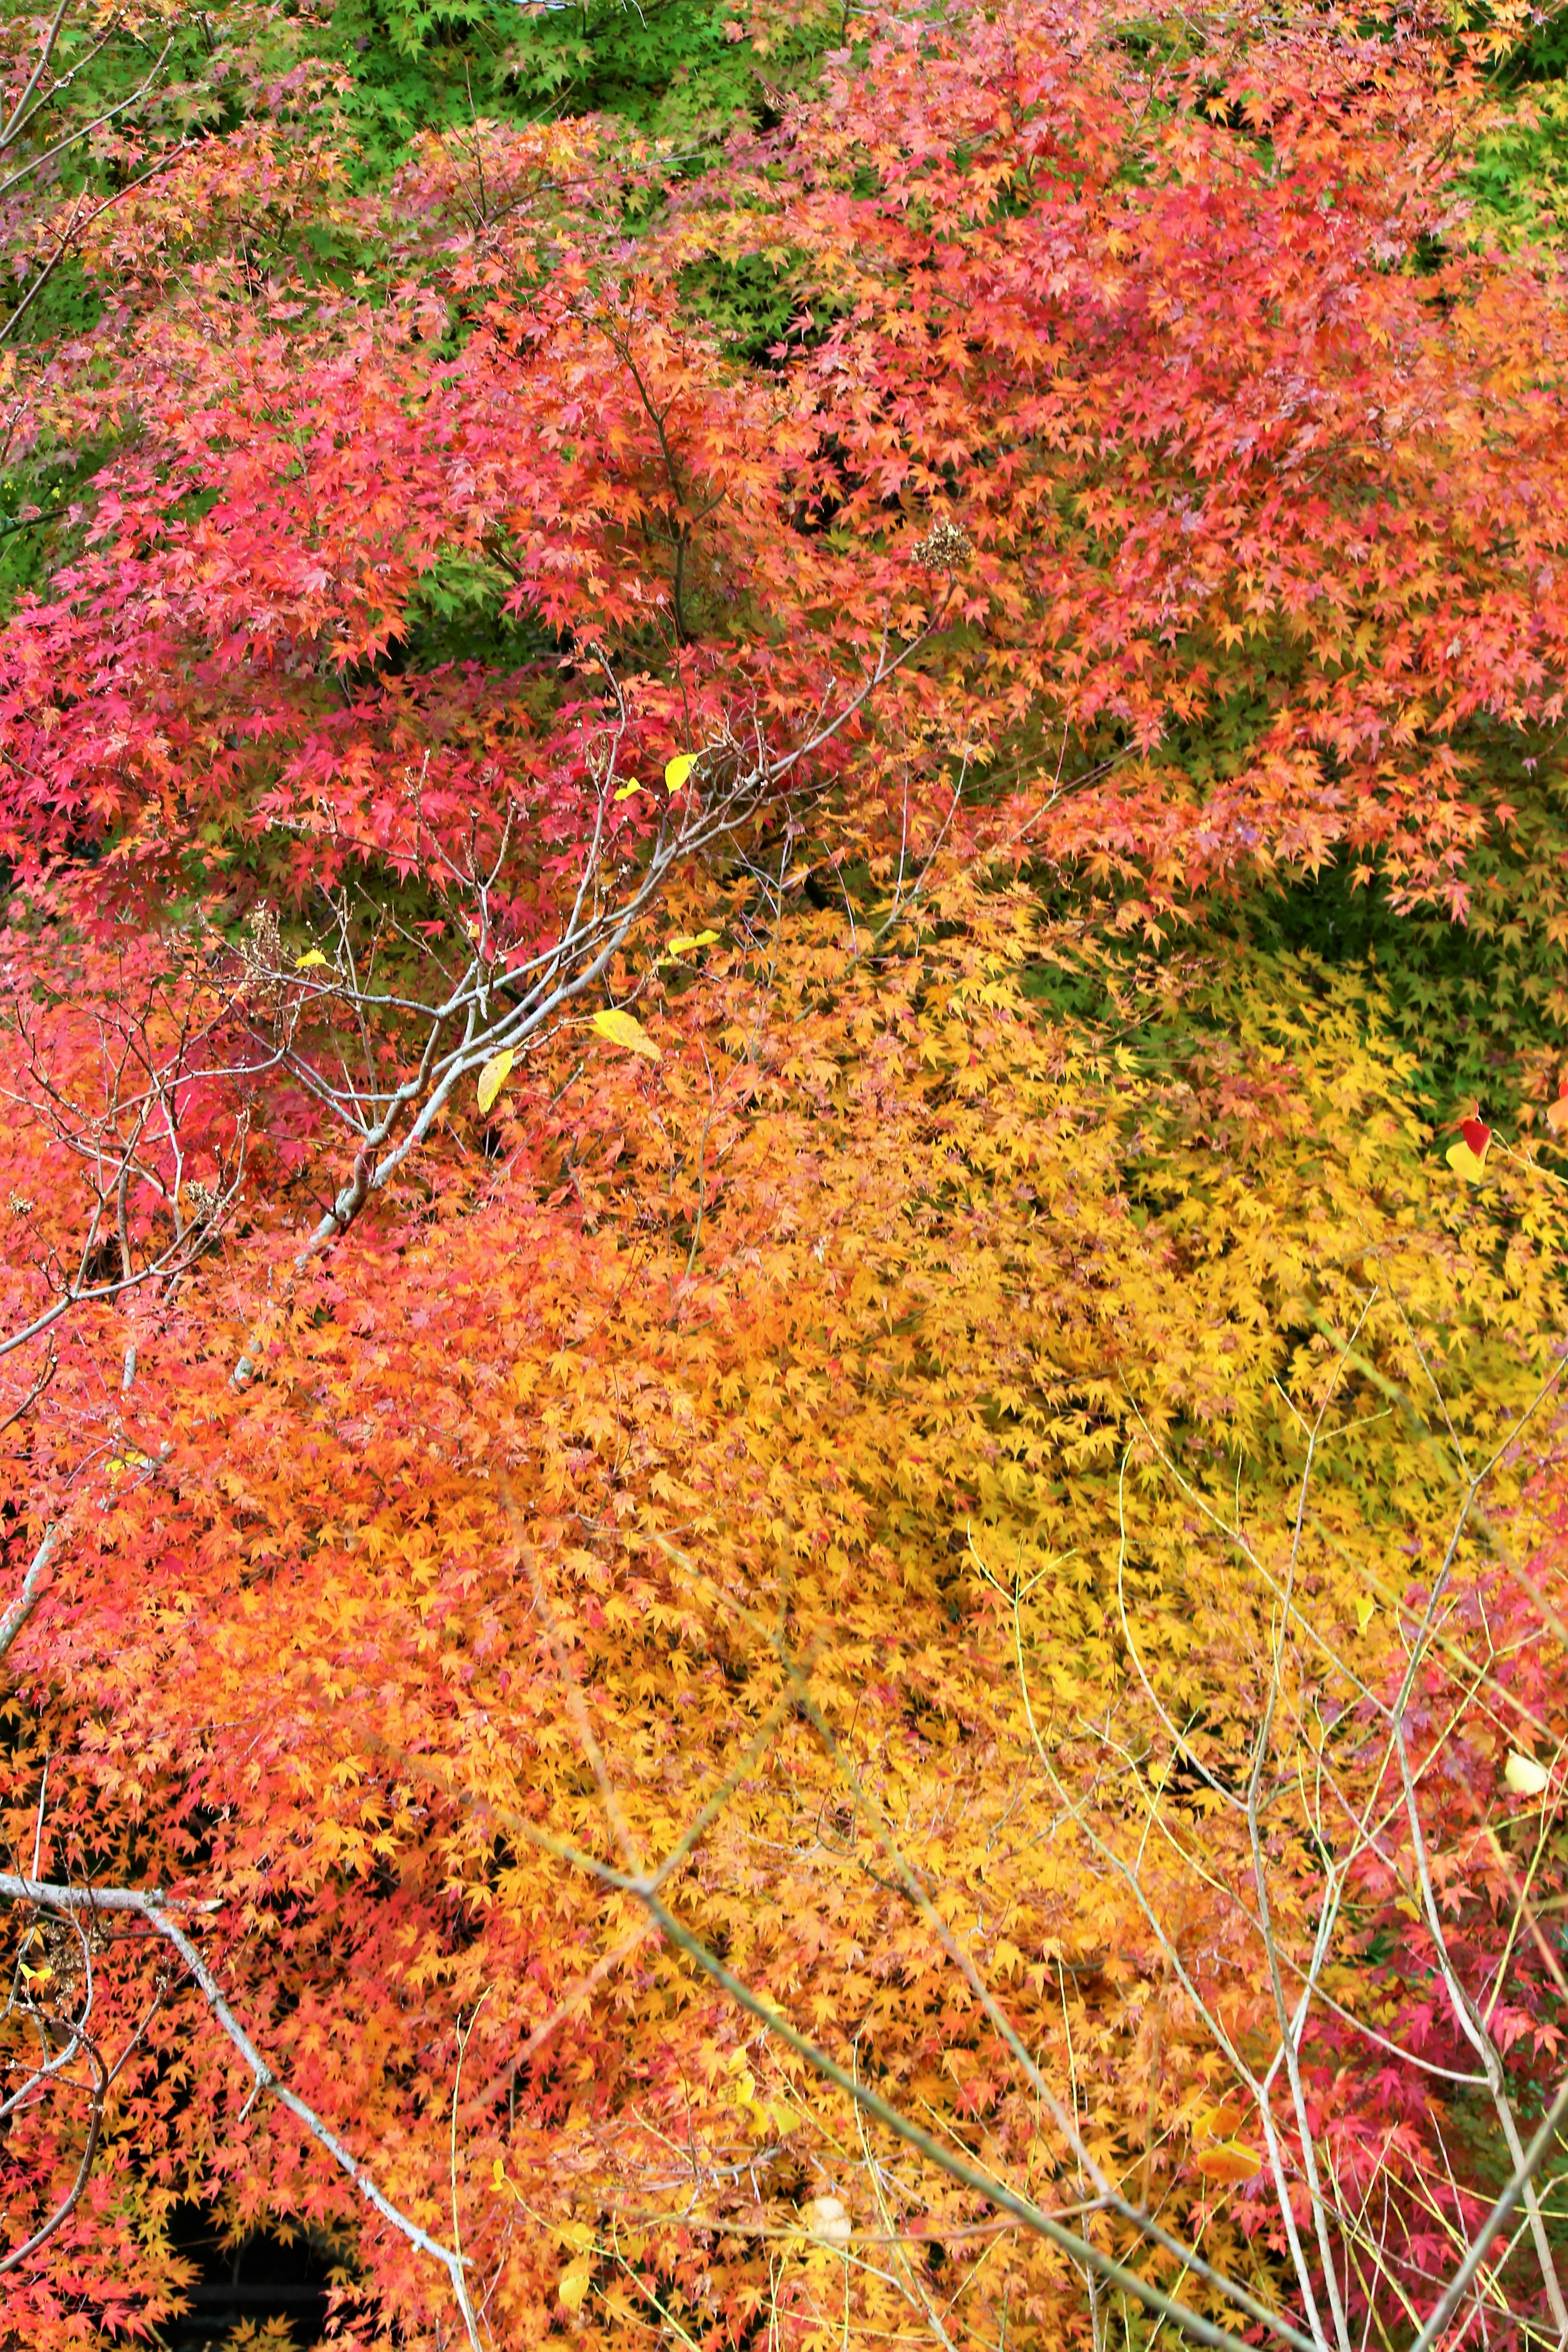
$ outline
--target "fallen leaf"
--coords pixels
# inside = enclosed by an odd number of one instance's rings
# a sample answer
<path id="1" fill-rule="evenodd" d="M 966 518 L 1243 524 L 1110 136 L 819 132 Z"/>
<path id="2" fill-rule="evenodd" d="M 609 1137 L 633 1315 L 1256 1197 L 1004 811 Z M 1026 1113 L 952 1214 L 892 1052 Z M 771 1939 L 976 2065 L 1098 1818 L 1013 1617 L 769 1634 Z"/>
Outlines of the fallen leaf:
<path id="1" fill-rule="evenodd" d="M 584 2254 L 574 2258 L 563 2273 L 558 2287 L 558 2299 L 569 2312 L 577 2313 L 586 2296 L 592 2281 L 594 2257 Z"/>
<path id="2" fill-rule="evenodd" d="M 1550 1773 L 1533 1759 L 1515 1751 L 1510 1751 L 1506 1761 L 1504 1778 L 1508 1788 L 1515 1794 L 1531 1797 L 1539 1796 L 1548 1788 Z"/>
<path id="3" fill-rule="evenodd" d="M 1195 2168 L 1205 2178 L 1224 2182 L 1238 2182 L 1255 2178 L 1261 2168 L 1261 2157 L 1240 2145 L 1221 2145 L 1202 2149 L 1194 2158 Z"/>
<path id="4" fill-rule="evenodd" d="M 591 1025 L 605 1038 L 629 1051 L 657 1062 L 660 1057 L 659 1049 L 635 1017 L 620 1008 L 610 1008 L 595 1013 L 591 1019 Z"/>
<path id="5" fill-rule="evenodd" d="M 847 2207 L 836 2195 L 825 2194 L 810 2200 L 802 2209 L 802 2216 L 810 2235 L 819 2242 L 841 2247 L 847 2244 L 852 2235 L 853 2226 Z"/>
<path id="6" fill-rule="evenodd" d="M 484 1113 L 489 1110 L 511 1070 L 515 1060 L 514 1049 L 508 1048 L 493 1056 L 485 1065 L 479 1074 L 477 1091 L 479 1109 Z"/>
<path id="7" fill-rule="evenodd" d="M 1484 1160 L 1474 1152 L 1468 1142 L 1460 1141 L 1450 1147 L 1445 1155 L 1448 1165 L 1458 1173 L 1472 1181 L 1480 1180 L 1485 1172 Z"/>

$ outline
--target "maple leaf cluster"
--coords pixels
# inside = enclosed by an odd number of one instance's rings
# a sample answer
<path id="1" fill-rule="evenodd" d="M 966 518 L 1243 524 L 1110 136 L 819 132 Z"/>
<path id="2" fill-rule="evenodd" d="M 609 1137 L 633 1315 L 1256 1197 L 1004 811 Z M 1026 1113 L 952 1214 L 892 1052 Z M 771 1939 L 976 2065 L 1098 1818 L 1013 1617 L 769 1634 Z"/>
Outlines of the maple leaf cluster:
<path id="1" fill-rule="evenodd" d="M 4 1915 L 11 1974 L 0 2043 L 0 2268 L 17 2342 L 90 2345 L 166 2326 L 193 2282 L 179 2224 L 310 2232 L 331 2261 L 333 2340 L 370 2346 L 905 2341 L 1107 2345 L 1127 2325 L 1321 2352 L 1568 2333 L 1552 2179 L 1563 2143 L 1564 1631 L 1563 1126 L 1476 1109 L 1446 1158 L 1376 972 L 1306 954 L 1215 953 L 1205 910 L 1337 861 L 1406 905 L 1463 917 L 1521 762 L 1552 763 L 1564 677 L 1563 289 L 1551 256 L 1490 236 L 1463 173 L 1498 119 L 1487 46 L 1419 16 L 1244 9 L 1200 23 L 1038 5 L 860 18 L 816 85 L 693 160 L 603 117 L 429 132 L 381 180 L 352 171 L 318 80 L 168 150 L 65 226 L 98 320 L 17 362 L 13 447 L 76 468 L 39 575 L 0 625 L 0 1089 Z M 738 351 L 698 298 L 753 273 L 788 321 L 762 351 Z M 764 58 L 798 10 L 738 28 Z"/>

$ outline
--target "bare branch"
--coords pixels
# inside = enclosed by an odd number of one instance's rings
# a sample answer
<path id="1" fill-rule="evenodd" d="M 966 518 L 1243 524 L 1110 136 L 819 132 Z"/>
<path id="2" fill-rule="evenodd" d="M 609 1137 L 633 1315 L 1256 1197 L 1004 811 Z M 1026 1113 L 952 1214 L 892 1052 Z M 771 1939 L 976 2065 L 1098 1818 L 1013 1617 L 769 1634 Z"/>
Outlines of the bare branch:
<path id="1" fill-rule="evenodd" d="M 372 2209 L 417 2249 L 440 2264 L 449 2278 L 473 2352 L 482 2352 L 459 2257 L 396 2209 L 328 2125 L 273 2072 L 239 2023 L 194 1943 L 174 1917 L 174 1901 L 160 1889 L 108 1888 L 52 1884 L 0 1872 L 0 1898 L 69 1914 L 109 1911 L 142 1916 L 179 1954 L 215 2019 L 252 2074 L 257 2093 L 272 2096 L 289 2112 L 340 2168 Z"/>
<path id="2" fill-rule="evenodd" d="M 29 1621 L 40 1599 L 47 1572 L 63 1533 L 61 1522 L 49 1524 L 26 1572 L 20 1592 L 0 1619 L 0 1660 L 4 1659 Z"/>

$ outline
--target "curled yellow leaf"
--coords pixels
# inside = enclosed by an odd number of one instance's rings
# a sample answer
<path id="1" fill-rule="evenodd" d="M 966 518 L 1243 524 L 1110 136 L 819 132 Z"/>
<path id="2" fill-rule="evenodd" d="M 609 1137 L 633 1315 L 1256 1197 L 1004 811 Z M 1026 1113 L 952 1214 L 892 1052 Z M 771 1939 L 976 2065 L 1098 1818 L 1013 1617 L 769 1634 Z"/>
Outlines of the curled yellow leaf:
<path id="1" fill-rule="evenodd" d="M 636 795 L 643 787 L 638 782 L 634 781 L 617 789 L 614 795 L 614 800 L 617 803 L 623 802 Z"/>
<path id="2" fill-rule="evenodd" d="M 513 1066 L 515 1056 L 514 1049 L 507 1048 L 490 1058 L 484 1066 L 479 1074 L 477 1089 L 479 1107 L 482 1112 L 489 1112 Z"/>
<path id="3" fill-rule="evenodd" d="M 326 966 L 328 961 L 326 955 L 320 949 L 310 949 L 297 959 L 295 970 L 300 971 Z"/>
<path id="4" fill-rule="evenodd" d="M 668 941 L 667 953 L 673 954 L 706 947 L 718 942 L 721 934 L 712 929 L 706 929 L 697 934 L 674 936 Z"/>
<path id="5" fill-rule="evenodd" d="M 591 1018 L 591 1026 L 609 1041 L 631 1052 L 656 1062 L 661 1058 L 659 1049 L 634 1015 L 619 1008 L 610 1008 L 595 1013 Z"/>

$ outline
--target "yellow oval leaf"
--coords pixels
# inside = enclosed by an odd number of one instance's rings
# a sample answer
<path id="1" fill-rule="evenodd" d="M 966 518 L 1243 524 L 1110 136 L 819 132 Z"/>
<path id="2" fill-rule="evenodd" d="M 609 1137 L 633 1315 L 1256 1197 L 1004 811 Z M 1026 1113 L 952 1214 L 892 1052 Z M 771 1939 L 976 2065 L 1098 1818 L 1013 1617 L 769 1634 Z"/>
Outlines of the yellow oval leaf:
<path id="1" fill-rule="evenodd" d="M 1515 1751 L 1510 1753 L 1507 1759 L 1504 1776 L 1507 1786 L 1515 1794 L 1531 1797 L 1541 1795 L 1549 1786 L 1550 1773 L 1533 1759 Z"/>
<path id="2" fill-rule="evenodd" d="M 667 764 L 664 778 L 667 788 L 671 793 L 680 791 L 687 783 L 697 764 L 696 757 L 692 755 L 679 755 Z"/>
<path id="3" fill-rule="evenodd" d="M 514 1050 L 510 1048 L 498 1054 L 486 1063 L 479 1074 L 477 1091 L 479 1109 L 484 1113 L 489 1110 L 511 1070 L 515 1060 Z"/>
<path id="4" fill-rule="evenodd" d="M 1254 2178 L 1261 2168 L 1261 2157 L 1240 2145 L 1230 2144 L 1206 2147 L 1194 2157 L 1195 2168 L 1206 2179 L 1226 2182 L 1238 2182 Z"/>
<path id="5" fill-rule="evenodd" d="M 591 1026 L 608 1040 L 625 1049 L 657 1062 L 660 1057 L 660 1050 L 633 1015 L 618 1007 L 596 1012 L 591 1018 Z"/>
<path id="6" fill-rule="evenodd" d="M 1461 1140 L 1449 1148 L 1445 1155 L 1448 1165 L 1460 1176 L 1471 1181 L 1480 1181 L 1485 1175 L 1484 1160 L 1473 1151 L 1468 1144 Z"/>
<path id="7" fill-rule="evenodd" d="M 324 953 L 318 949 L 311 949 L 297 958 L 296 971 L 326 966 L 328 960 Z"/>
<path id="8" fill-rule="evenodd" d="M 594 2257 L 584 2254 L 574 2258 L 563 2273 L 558 2287 L 558 2299 L 569 2312 L 576 2313 L 585 2299 L 592 2281 Z"/>

